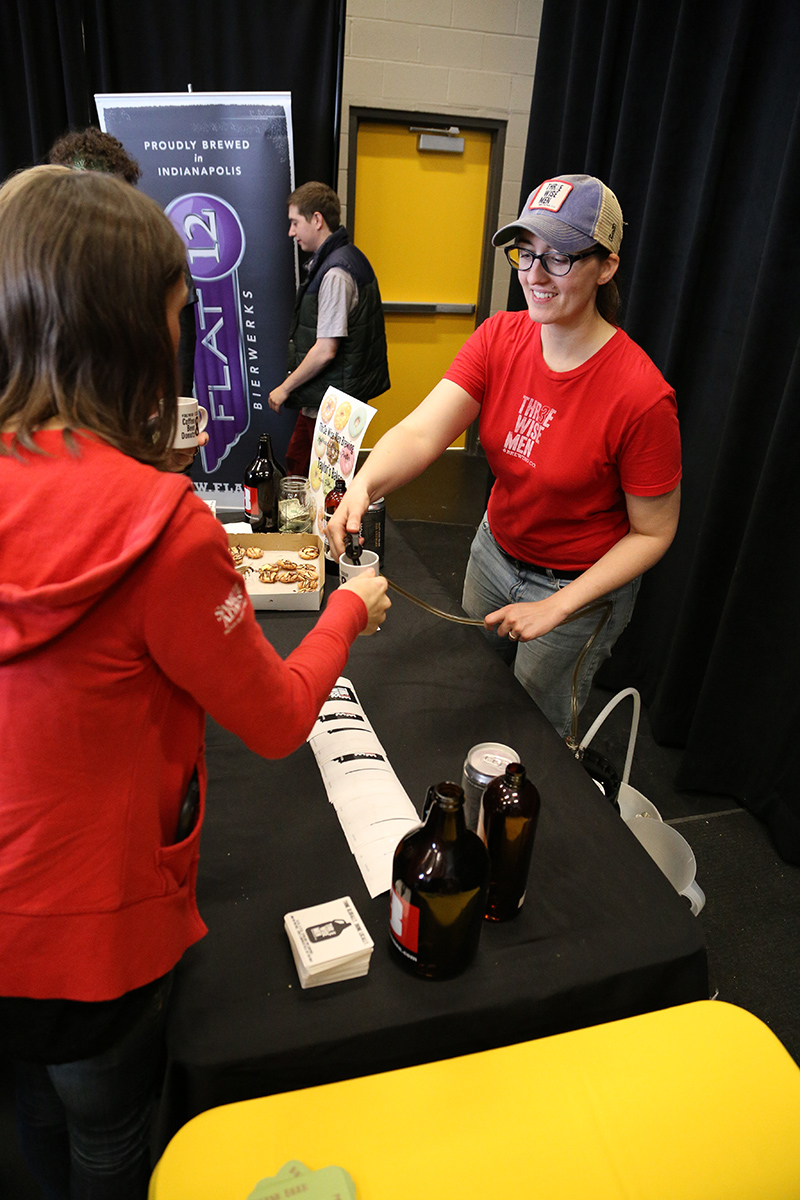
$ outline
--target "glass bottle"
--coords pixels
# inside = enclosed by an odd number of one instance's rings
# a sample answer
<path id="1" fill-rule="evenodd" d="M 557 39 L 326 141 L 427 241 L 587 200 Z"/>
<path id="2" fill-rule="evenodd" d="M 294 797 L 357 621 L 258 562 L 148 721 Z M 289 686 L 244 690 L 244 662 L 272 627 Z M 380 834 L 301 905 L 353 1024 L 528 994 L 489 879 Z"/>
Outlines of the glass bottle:
<path id="1" fill-rule="evenodd" d="M 338 507 L 346 491 L 347 486 L 343 478 L 337 477 L 332 488 L 325 497 L 324 504 L 325 521 L 326 525 Z M 324 539 L 326 571 L 338 571 L 338 564 L 334 559 L 331 553 L 327 535 Z"/>
<path id="2" fill-rule="evenodd" d="M 487 920 L 500 922 L 511 919 L 518 914 L 525 897 L 532 852 L 540 808 L 540 797 L 537 789 L 527 777 L 524 766 L 519 763 L 508 763 L 504 773 L 491 781 L 483 792 L 477 832 L 487 847 L 491 865 L 487 904 L 485 914 Z"/>
<path id="3" fill-rule="evenodd" d="M 430 788 L 426 805 L 427 815 L 421 828 L 405 836 L 398 845 L 393 861 L 391 894 L 390 941 L 398 960 L 418 976 L 435 980 L 450 978 L 464 971 L 476 954 L 486 905 L 489 865 L 487 852 L 479 837 L 466 827 L 463 809 L 463 790 L 456 783 L 444 782 Z"/>
<path id="4" fill-rule="evenodd" d="M 334 482 L 333 486 L 325 497 L 324 506 L 326 521 L 330 519 L 338 507 L 346 491 L 347 486 L 345 482 L 342 478 L 337 477 Z"/>
<path id="5" fill-rule="evenodd" d="M 260 436 L 258 451 L 255 457 L 246 469 L 244 477 L 244 506 L 245 516 L 254 532 L 278 532 L 278 481 L 286 475 L 285 469 L 274 457 L 270 435 L 265 433 Z"/>

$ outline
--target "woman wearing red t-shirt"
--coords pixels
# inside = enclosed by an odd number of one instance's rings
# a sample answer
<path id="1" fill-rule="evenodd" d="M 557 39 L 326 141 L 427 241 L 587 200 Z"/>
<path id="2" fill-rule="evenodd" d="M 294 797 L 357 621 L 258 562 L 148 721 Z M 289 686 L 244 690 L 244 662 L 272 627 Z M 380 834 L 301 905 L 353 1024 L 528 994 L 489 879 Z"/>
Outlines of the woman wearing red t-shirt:
<path id="1" fill-rule="evenodd" d="M 680 442 L 674 393 L 650 359 L 616 324 L 619 299 L 614 279 L 624 220 L 615 195 L 599 180 L 582 174 L 548 179 L 530 195 L 517 221 L 495 233 L 493 244 L 514 243 L 505 252 L 519 275 L 528 311 L 496 314 L 475 330 L 443 378 L 421 404 L 377 443 L 328 527 L 334 549 L 344 540 L 345 530 L 356 531 L 368 503 L 416 477 L 477 418 L 483 447 L 495 479 L 486 514 L 473 543 L 464 586 L 463 608 L 473 617 L 482 618 L 490 641 L 514 667 L 515 673 L 562 736 L 572 728 L 573 673 L 581 650 L 598 625 L 597 610 L 574 616 L 600 599 L 610 601 L 610 614 L 583 661 L 576 689 L 578 709 L 585 701 L 595 672 L 630 619 L 641 575 L 664 555 L 674 536 L 679 516 Z"/>

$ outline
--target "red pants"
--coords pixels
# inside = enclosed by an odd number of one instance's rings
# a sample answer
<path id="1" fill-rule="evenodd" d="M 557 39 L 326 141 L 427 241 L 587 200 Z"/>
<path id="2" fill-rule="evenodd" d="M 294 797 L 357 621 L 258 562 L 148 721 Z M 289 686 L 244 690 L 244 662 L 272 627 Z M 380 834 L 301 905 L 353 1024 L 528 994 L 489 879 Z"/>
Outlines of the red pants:
<path id="1" fill-rule="evenodd" d="M 310 466 L 312 443 L 314 431 L 316 424 L 316 416 L 310 417 L 298 413 L 295 427 L 287 447 L 286 456 L 287 474 L 308 477 Z"/>

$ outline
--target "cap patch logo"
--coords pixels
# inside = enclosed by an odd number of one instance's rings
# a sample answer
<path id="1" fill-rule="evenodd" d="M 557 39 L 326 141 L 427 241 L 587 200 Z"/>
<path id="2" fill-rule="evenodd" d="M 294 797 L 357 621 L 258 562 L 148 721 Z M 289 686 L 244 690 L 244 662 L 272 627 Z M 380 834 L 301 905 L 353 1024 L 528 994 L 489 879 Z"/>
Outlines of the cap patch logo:
<path id="1" fill-rule="evenodd" d="M 551 212 L 558 212 L 573 189 L 573 185 L 559 180 L 553 179 L 544 182 L 533 196 L 528 206 L 530 210 L 539 209 L 544 209 Z"/>

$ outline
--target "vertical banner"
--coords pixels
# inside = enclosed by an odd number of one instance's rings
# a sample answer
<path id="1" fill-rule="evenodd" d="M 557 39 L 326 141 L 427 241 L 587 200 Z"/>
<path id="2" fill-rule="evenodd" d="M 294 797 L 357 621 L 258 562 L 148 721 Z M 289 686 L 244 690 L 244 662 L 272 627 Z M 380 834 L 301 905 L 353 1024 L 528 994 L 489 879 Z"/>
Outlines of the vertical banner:
<path id="1" fill-rule="evenodd" d="M 186 245 L 188 266 L 196 289 L 195 395 L 209 412 L 209 444 L 201 450 L 192 472 L 198 492 L 216 500 L 219 509 L 242 509 L 242 478 L 263 431 L 271 433 L 279 457 L 283 457 L 295 419 L 292 412 L 271 413 L 267 394 L 285 377 L 288 332 L 296 285 L 295 244 L 289 239 L 286 200 L 294 186 L 291 102 L 289 93 L 171 93 L 95 96 L 101 129 L 117 137 L 142 168 L 139 188 L 157 201 L 166 211 Z"/>

